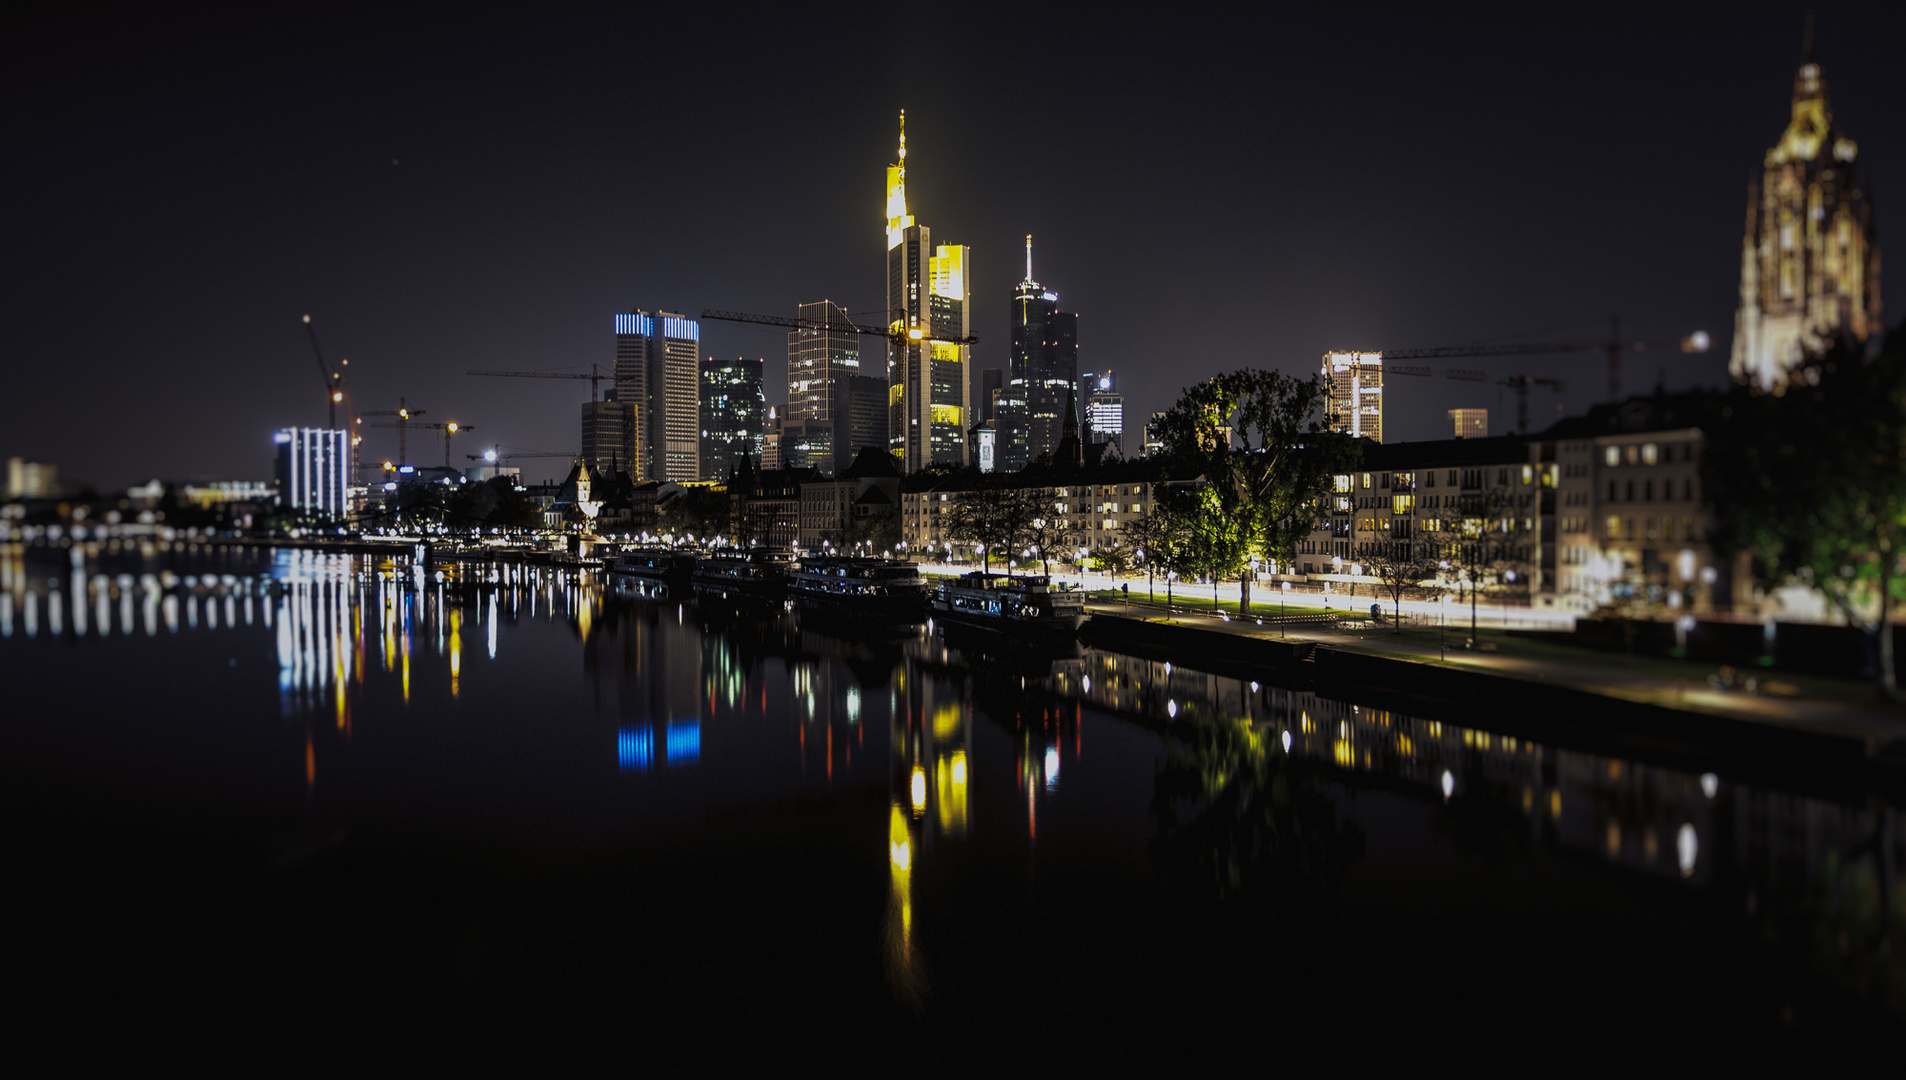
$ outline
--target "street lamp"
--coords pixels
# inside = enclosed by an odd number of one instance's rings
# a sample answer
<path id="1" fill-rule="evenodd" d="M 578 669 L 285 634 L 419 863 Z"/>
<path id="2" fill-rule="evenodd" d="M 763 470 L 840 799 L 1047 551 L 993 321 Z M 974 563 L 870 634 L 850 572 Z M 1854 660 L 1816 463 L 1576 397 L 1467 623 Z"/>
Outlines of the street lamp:
<path id="1" fill-rule="evenodd" d="M 1281 636 L 1288 636 L 1286 611 L 1288 595 L 1293 585 L 1288 581 L 1282 581 L 1281 585 L 1280 600 L 1280 622 Z"/>

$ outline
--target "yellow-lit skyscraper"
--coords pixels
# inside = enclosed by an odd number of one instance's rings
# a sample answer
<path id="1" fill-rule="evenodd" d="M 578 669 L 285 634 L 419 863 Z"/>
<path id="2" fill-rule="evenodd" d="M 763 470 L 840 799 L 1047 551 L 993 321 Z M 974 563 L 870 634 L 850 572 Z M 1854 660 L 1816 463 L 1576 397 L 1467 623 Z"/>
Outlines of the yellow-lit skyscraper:
<path id="1" fill-rule="evenodd" d="M 891 341 L 888 372 L 889 444 L 909 473 L 936 462 L 964 463 L 967 459 L 966 422 L 970 410 L 969 345 L 929 339 L 964 339 L 970 336 L 968 293 L 969 248 L 962 246 L 933 246 L 929 227 L 917 224 L 907 210 L 905 193 L 906 149 L 903 111 L 897 163 L 887 168 L 887 293 Z"/>

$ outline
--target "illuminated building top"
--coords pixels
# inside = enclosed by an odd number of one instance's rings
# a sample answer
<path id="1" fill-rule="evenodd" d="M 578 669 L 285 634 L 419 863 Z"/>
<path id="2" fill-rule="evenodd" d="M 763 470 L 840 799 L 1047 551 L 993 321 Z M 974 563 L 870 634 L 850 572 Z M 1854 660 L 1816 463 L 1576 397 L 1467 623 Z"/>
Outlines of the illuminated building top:
<path id="1" fill-rule="evenodd" d="M 1795 77 L 1789 125 L 1765 155 L 1762 177 L 1751 185 L 1743 244 L 1739 306 L 1729 374 L 1764 390 L 1779 392 L 1807 354 L 1821 351 L 1835 337 L 1864 341 L 1882 328 L 1880 265 L 1869 180 L 1864 190 L 1856 173 L 1858 145 L 1834 127 L 1823 73 L 1813 54 L 1810 26 L 1805 58 Z"/>
<path id="2" fill-rule="evenodd" d="M 888 248 L 893 248 L 901 242 L 905 229 L 914 225 L 914 219 L 907 211 L 905 189 L 906 141 L 904 129 L 905 115 L 903 109 L 900 114 L 900 130 L 897 163 L 887 168 L 887 196 L 886 203 Z"/>

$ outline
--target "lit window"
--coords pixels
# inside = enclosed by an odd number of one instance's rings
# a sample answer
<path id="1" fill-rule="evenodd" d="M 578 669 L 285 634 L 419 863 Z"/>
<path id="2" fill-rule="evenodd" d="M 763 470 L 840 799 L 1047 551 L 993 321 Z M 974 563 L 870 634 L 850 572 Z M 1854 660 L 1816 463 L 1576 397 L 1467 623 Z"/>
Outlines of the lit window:
<path id="1" fill-rule="evenodd" d="M 1657 464 L 1659 455 L 1657 445 L 1652 443 L 1646 443 L 1641 448 L 1641 459 L 1643 464 L 1651 466 Z"/>
<path id="2" fill-rule="evenodd" d="M 1605 448 L 1604 459 L 1606 466 L 1613 467 L 1620 464 L 1620 448 L 1612 445 Z"/>

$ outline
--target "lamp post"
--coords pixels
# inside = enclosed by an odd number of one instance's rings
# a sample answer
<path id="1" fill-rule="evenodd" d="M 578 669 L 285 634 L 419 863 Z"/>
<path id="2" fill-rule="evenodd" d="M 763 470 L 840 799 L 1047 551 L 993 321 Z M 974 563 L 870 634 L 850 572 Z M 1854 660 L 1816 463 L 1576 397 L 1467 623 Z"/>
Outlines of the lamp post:
<path id="1" fill-rule="evenodd" d="M 1280 626 L 1281 636 L 1288 637 L 1287 616 L 1286 617 L 1288 594 L 1292 587 L 1290 581 L 1281 582 L 1280 598 Z"/>
<path id="2" fill-rule="evenodd" d="M 1439 658 L 1446 661 L 1446 618 L 1448 594 L 1445 581 L 1445 586 L 1439 597 Z M 1438 565 L 1442 574 L 1446 577 L 1449 565 L 1448 560 L 1440 560 Z"/>

